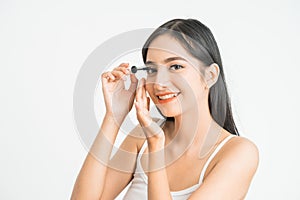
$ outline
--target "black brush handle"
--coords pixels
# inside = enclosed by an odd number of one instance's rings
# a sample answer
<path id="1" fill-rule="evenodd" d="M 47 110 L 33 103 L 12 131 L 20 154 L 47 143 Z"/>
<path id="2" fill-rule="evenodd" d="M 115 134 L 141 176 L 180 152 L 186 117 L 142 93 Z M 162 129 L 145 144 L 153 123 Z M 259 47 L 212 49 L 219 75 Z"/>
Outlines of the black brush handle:
<path id="1" fill-rule="evenodd" d="M 137 68 L 136 66 L 132 66 L 131 68 L 131 72 L 134 73 L 135 73 L 139 70 L 146 70 L 149 68 L 145 67 L 141 68 Z"/>

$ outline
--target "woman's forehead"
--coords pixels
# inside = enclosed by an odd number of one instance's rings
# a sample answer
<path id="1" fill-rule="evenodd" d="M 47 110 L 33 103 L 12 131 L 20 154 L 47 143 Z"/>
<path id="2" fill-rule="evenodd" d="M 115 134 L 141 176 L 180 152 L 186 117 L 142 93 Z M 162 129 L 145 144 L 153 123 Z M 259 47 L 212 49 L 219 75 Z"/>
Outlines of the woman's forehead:
<path id="1" fill-rule="evenodd" d="M 150 61 L 162 63 L 166 58 L 173 57 L 180 57 L 186 60 L 192 64 L 197 64 L 197 66 L 200 62 L 199 60 L 195 58 L 188 52 L 186 50 L 175 38 L 165 34 L 157 37 L 151 42 L 148 48 L 147 55 L 147 61 Z"/>

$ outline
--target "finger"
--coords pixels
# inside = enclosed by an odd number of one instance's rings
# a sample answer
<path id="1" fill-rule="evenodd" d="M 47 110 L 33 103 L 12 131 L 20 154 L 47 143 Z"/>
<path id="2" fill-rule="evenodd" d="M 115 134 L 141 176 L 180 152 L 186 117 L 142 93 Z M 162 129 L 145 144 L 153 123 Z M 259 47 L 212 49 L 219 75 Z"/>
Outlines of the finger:
<path id="1" fill-rule="evenodd" d="M 140 114 L 141 110 L 141 108 L 139 104 L 139 101 L 136 101 L 135 103 L 136 111 L 137 115 Z"/>
<path id="2" fill-rule="evenodd" d="M 114 71 L 111 72 L 111 74 L 115 76 L 117 80 L 121 79 L 125 79 L 123 77 L 125 76 L 123 72 L 114 70 Z"/>
<path id="3" fill-rule="evenodd" d="M 101 78 L 102 86 L 106 84 L 107 84 L 109 78 L 107 74 L 105 73 L 104 72 L 101 76 Z"/>
<path id="4" fill-rule="evenodd" d="M 127 67 L 125 68 L 129 67 L 129 63 L 122 63 L 118 66 L 121 67 Z"/>
<path id="5" fill-rule="evenodd" d="M 151 109 L 150 108 L 150 97 L 147 97 L 147 110 Z"/>
<path id="6" fill-rule="evenodd" d="M 135 92 L 138 84 L 138 80 L 135 75 L 136 74 L 130 74 L 130 77 L 131 83 L 129 87 L 128 91 Z"/>
<path id="7" fill-rule="evenodd" d="M 136 113 L 139 121 L 142 126 L 147 126 L 148 122 L 152 119 L 149 116 L 149 111 L 144 107 L 143 106 L 141 102 L 135 102 Z"/>
<path id="8" fill-rule="evenodd" d="M 141 84 L 142 90 L 142 98 L 145 99 L 146 97 L 145 83 L 145 79 L 143 77 L 142 79 L 142 86 Z"/>
<path id="9" fill-rule="evenodd" d="M 108 72 L 109 80 L 109 81 L 113 81 L 117 78 L 110 72 Z"/>
<path id="10" fill-rule="evenodd" d="M 136 113 L 138 117 L 138 118 L 143 119 L 145 115 L 142 104 L 141 102 L 137 101 L 136 103 L 135 101 Z"/>
<path id="11" fill-rule="evenodd" d="M 129 68 L 129 63 L 122 63 L 117 67 L 112 70 L 120 70 L 121 68 L 127 70 L 129 73 L 129 69 L 128 66 Z"/>
<path id="12" fill-rule="evenodd" d="M 130 72 L 128 68 L 121 66 L 119 67 L 118 67 L 113 70 L 118 71 L 125 73 L 123 74 L 127 75 L 131 73 Z"/>
<path id="13" fill-rule="evenodd" d="M 115 68 L 114 70 L 115 72 L 119 72 L 123 73 L 120 75 L 121 79 L 123 79 L 125 82 L 127 79 L 127 74 L 128 76 L 130 74 L 129 69 L 124 68 L 126 67 L 117 67 L 119 68 Z"/>
<path id="14" fill-rule="evenodd" d="M 107 81 L 114 80 L 115 80 L 115 77 L 110 73 L 112 72 L 106 72 L 102 74 L 102 79 L 106 79 Z"/>
<path id="15" fill-rule="evenodd" d="M 137 102 L 141 102 L 142 100 L 142 95 L 141 97 L 142 93 L 141 80 L 140 82 L 139 80 L 138 85 L 136 92 L 136 100 Z"/>
<path id="16" fill-rule="evenodd" d="M 142 97 L 141 97 L 143 101 L 143 104 L 144 108 L 147 108 L 147 98 L 145 84 L 145 80 L 146 79 L 142 78 Z"/>

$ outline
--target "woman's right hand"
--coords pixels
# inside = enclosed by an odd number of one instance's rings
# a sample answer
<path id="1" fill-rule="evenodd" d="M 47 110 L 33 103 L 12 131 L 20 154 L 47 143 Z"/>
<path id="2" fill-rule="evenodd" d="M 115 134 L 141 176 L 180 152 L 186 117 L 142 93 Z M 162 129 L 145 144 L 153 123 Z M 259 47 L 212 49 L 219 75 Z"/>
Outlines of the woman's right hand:
<path id="1" fill-rule="evenodd" d="M 110 71 L 103 73 L 101 77 L 102 81 L 102 88 L 106 109 L 106 114 L 122 120 L 124 119 L 132 108 L 138 83 L 138 80 L 134 74 L 130 74 L 129 63 L 122 63 L 117 67 Z M 125 88 L 124 80 L 129 73 L 131 82 L 130 86 L 127 91 Z"/>

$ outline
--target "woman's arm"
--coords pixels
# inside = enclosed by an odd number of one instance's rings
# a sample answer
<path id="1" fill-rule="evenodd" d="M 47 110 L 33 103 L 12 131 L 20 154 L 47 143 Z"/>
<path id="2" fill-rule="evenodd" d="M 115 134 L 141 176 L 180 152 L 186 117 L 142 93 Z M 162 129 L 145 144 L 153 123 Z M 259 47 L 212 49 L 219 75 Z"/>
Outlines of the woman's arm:
<path id="1" fill-rule="evenodd" d="M 148 162 L 148 167 L 147 171 L 149 171 L 148 176 L 148 200 L 154 200 L 161 199 L 165 200 L 172 199 L 170 192 L 167 175 L 164 164 L 165 162 L 165 152 L 164 154 L 165 136 L 163 131 L 156 122 L 154 122 L 149 112 L 149 106 L 150 100 L 146 93 L 145 83 L 145 79 L 141 79 L 141 83 L 137 89 L 136 96 L 136 103 L 135 103 L 137 118 L 140 124 L 147 139 L 149 153 Z"/>
<path id="2" fill-rule="evenodd" d="M 119 194 L 130 182 L 132 180 L 136 165 L 136 160 L 138 152 L 145 140 L 145 139 L 140 136 L 142 130 L 140 126 L 136 126 L 127 136 L 120 146 L 118 150 L 111 160 L 108 167 L 106 177 L 104 188 L 102 193 L 101 200 L 108 200 L 115 199 Z"/>
<path id="3" fill-rule="evenodd" d="M 165 161 L 164 144 L 164 140 L 158 139 L 157 142 L 152 142 L 154 143 L 148 145 L 149 151 L 149 163 L 148 184 L 148 199 L 151 200 L 163 199 L 166 200 L 172 200 L 167 175 L 166 170 L 164 166 Z"/>
<path id="4" fill-rule="evenodd" d="M 107 166 L 103 163 L 107 163 L 111 153 L 112 147 L 113 146 L 109 144 L 114 144 L 119 128 L 118 124 L 116 124 L 112 116 L 106 115 L 104 118 L 102 125 L 98 134 L 91 148 L 91 149 L 86 158 L 75 183 L 71 198 L 73 200 L 87 199 L 91 200 L 96 199 L 100 199 L 105 181 L 105 177 L 107 169 Z M 101 159 L 102 163 L 95 158 Z"/>
<path id="5" fill-rule="evenodd" d="M 72 199 L 113 199 L 129 184 L 133 177 L 133 173 L 135 169 L 136 163 L 137 154 L 139 150 L 145 139 L 141 138 L 140 134 L 142 130 L 140 126 L 136 126 L 126 137 L 113 157 L 107 162 L 105 162 L 109 164 L 103 164 L 104 158 L 105 156 L 108 161 L 109 155 L 99 155 L 99 153 L 95 152 L 95 149 L 100 149 L 98 147 L 93 149 L 94 153 L 89 153 L 77 179 L 72 195 Z M 106 148 L 107 145 L 103 145 L 102 148 Z M 108 128 L 108 126 L 102 126 Z M 98 137 L 99 140 L 101 137 Z M 111 148 L 108 150 L 111 151 Z M 103 151 L 102 149 L 99 150 Z M 101 161 L 100 163 L 99 158 Z"/>
<path id="6" fill-rule="evenodd" d="M 85 160 L 81 170 L 77 178 L 72 194 L 71 199 L 86 199 L 91 200 L 96 199 L 100 199 L 103 192 L 105 182 L 106 174 L 108 170 L 107 164 L 111 154 L 112 148 L 118 133 L 120 126 L 132 107 L 134 100 L 135 92 L 138 81 L 134 74 L 129 73 L 129 63 L 123 63 L 111 71 L 106 72 L 101 75 L 102 88 L 106 109 L 106 113 L 100 129 L 92 146 Z M 124 77 L 130 74 L 131 83 L 128 89 L 125 89 Z"/>

